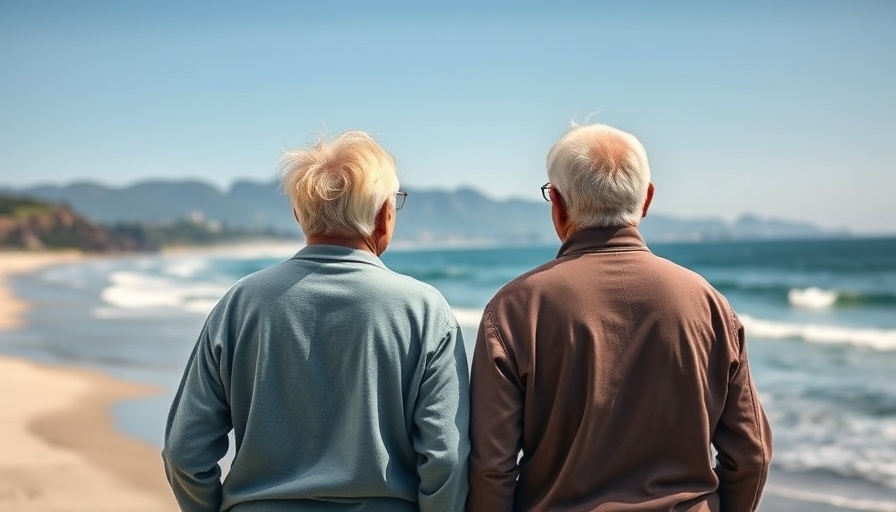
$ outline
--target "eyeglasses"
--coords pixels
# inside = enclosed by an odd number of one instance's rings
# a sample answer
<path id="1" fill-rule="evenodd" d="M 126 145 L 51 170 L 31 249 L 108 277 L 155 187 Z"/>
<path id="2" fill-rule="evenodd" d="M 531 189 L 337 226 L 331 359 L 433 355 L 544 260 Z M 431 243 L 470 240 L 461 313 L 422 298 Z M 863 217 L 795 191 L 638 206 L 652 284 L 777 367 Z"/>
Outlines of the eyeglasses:
<path id="1" fill-rule="evenodd" d="M 396 193 L 395 208 L 397 210 L 401 209 L 404 205 L 408 194 L 405 192 L 400 191 Z"/>
<path id="2" fill-rule="evenodd" d="M 549 182 L 541 186 L 541 192 L 543 197 L 546 201 L 551 202 L 550 193 L 550 191 L 553 187 L 553 185 Z"/>

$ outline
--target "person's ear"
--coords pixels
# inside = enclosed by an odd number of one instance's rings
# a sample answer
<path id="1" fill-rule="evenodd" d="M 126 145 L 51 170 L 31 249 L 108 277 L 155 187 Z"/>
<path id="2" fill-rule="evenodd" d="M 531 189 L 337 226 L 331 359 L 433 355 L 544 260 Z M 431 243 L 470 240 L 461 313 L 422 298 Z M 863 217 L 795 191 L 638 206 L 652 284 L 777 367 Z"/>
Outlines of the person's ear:
<path id="1" fill-rule="evenodd" d="M 385 251 L 391 240 L 393 234 L 395 217 L 395 210 L 391 202 L 387 200 L 382 205 L 375 218 L 374 229 L 369 241 L 371 251 L 379 257 Z"/>
<path id="2" fill-rule="evenodd" d="M 647 195 L 642 209 L 642 218 L 647 216 L 647 213 L 652 201 L 654 194 L 655 188 L 653 183 L 651 182 L 648 187 L 647 191 Z"/>
<path id="3" fill-rule="evenodd" d="M 374 229 L 375 233 L 380 234 L 384 233 L 387 229 L 389 219 L 391 215 L 393 215 L 390 203 L 387 199 L 383 204 L 376 215 Z"/>
<path id="4" fill-rule="evenodd" d="M 556 210 L 557 219 L 564 225 L 568 224 L 569 214 L 564 200 L 555 187 L 551 187 L 549 191 L 552 205 Z"/>
<path id="5" fill-rule="evenodd" d="M 551 214 L 556 234 L 561 241 L 565 241 L 568 237 L 570 233 L 570 228 L 569 213 L 566 205 L 561 195 L 557 191 L 553 186 L 550 190 L 551 206 Z"/>

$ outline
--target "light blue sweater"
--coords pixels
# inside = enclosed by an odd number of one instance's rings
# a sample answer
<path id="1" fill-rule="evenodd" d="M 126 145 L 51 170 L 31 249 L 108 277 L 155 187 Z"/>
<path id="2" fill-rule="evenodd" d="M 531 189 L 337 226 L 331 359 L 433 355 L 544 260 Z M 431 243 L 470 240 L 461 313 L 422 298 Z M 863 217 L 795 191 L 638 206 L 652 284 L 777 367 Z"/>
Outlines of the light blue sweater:
<path id="1" fill-rule="evenodd" d="M 430 286 L 390 270 L 372 253 L 337 246 L 315 245 L 303 248 L 292 259 L 246 277 L 235 284 L 211 312 L 200 335 L 171 408 L 167 424 L 163 454 L 168 479 L 183 511 L 440 511 L 462 511 L 467 493 L 468 429 L 468 370 L 461 330 L 443 296 Z M 218 462 L 226 452 L 231 428 L 235 439 L 235 458 L 222 486 Z"/>

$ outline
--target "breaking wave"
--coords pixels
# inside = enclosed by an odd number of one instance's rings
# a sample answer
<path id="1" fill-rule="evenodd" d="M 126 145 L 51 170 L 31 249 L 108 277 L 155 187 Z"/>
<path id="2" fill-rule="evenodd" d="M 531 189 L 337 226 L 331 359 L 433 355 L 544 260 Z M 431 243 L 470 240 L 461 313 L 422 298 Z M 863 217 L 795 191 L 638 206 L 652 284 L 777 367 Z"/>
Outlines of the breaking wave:
<path id="1" fill-rule="evenodd" d="M 884 351 L 896 351 L 896 329 L 855 328 L 840 326 L 813 324 L 798 324 L 765 320 L 742 314 L 740 318 L 749 336 L 753 336 L 767 339 L 798 339 L 809 343 L 828 344 L 839 344 Z"/>

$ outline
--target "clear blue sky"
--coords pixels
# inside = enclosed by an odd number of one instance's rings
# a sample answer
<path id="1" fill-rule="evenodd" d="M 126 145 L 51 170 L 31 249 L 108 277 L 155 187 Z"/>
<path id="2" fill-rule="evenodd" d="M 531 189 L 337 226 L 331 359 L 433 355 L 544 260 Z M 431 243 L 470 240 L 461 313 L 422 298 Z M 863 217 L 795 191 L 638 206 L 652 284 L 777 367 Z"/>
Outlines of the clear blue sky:
<path id="1" fill-rule="evenodd" d="M 313 140 L 312 132 L 371 131 L 397 158 L 404 185 L 419 188 L 473 186 L 491 196 L 538 198 L 547 150 L 573 120 L 603 122 L 634 132 L 646 145 L 657 187 L 654 211 L 675 215 L 735 217 L 746 212 L 868 232 L 896 232 L 896 1 L 766 1 L 732 5 L 720 2 L 488 2 L 445 2 L 438 8 L 422 2 L 225 2 L 0 0 L 0 187 L 87 179 L 120 186 L 148 178 L 203 178 L 225 187 L 237 178 L 273 179 L 281 150 Z"/>

